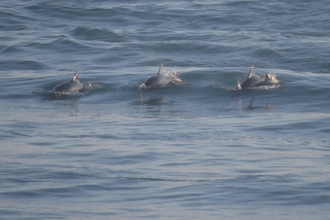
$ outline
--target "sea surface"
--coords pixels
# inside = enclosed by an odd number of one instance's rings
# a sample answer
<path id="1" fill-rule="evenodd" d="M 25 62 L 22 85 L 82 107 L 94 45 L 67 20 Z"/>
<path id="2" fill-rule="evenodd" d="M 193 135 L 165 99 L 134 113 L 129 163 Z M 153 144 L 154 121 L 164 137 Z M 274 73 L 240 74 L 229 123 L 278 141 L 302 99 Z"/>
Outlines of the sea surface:
<path id="1" fill-rule="evenodd" d="M 330 219 L 330 1 L 252 0 L 155 1 L 143 0 L 108 1 L 104 0 L 9 0 L 0 3 L 0 219 L 180 219 L 287 220 Z M 186 84 L 177 86 L 139 91 L 139 85 L 156 74 L 161 63 L 166 71 L 175 71 Z M 237 90 L 237 83 L 245 80 L 252 64 L 255 72 L 261 74 L 272 73 L 281 81 L 280 85 Z M 71 80 L 75 70 L 79 70 L 79 79 L 88 89 L 83 92 L 57 97 L 50 93 L 56 85 Z"/>

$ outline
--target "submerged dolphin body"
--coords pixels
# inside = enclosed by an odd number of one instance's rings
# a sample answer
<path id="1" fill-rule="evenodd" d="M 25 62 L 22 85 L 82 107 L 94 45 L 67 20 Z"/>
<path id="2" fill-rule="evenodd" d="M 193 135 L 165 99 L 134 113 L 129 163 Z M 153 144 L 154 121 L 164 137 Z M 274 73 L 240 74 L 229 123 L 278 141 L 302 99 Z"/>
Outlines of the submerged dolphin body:
<path id="1" fill-rule="evenodd" d="M 261 86 L 274 85 L 278 85 L 280 82 L 274 75 L 270 73 L 260 76 L 253 73 L 253 67 L 255 66 L 251 66 L 250 69 L 248 76 L 248 78 L 242 83 L 237 86 L 239 89 L 253 87 Z"/>
<path id="2" fill-rule="evenodd" d="M 56 86 L 52 91 L 53 94 L 69 94 L 73 92 L 77 92 L 81 91 L 84 87 L 82 83 L 78 80 L 78 70 L 77 70 L 74 75 L 73 77 L 70 81 L 62 83 Z"/>
<path id="3" fill-rule="evenodd" d="M 143 83 L 139 86 L 140 91 L 143 91 L 144 89 L 151 88 L 164 87 L 170 84 L 176 84 L 183 83 L 176 73 L 175 72 L 173 76 L 165 74 L 163 68 L 163 64 L 161 64 L 158 71 L 156 76 L 153 76 L 149 78 Z"/>

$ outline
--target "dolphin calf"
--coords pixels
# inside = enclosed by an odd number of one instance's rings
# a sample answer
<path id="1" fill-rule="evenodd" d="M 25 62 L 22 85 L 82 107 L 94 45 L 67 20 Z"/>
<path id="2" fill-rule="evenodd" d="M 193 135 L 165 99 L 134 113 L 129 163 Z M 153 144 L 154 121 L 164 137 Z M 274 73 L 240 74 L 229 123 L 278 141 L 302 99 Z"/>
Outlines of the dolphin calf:
<path id="1" fill-rule="evenodd" d="M 248 77 L 245 81 L 237 86 L 238 88 L 239 89 L 253 87 L 269 85 L 278 85 L 280 82 L 274 75 L 270 73 L 260 76 L 253 73 L 253 68 L 254 66 L 252 65 L 249 72 Z"/>
<path id="2" fill-rule="evenodd" d="M 261 83 L 260 81 L 259 85 L 277 85 L 281 82 L 275 77 L 276 76 L 270 73 L 265 74 L 267 75 L 261 76 Z"/>
<path id="3" fill-rule="evenodd" d="M 77 70 L 74 75 L 73 77 L 70 81 L 62 83 L 56 86 L 52 91 L 53 94 L 69 94 L 73 92 L 77 92 L 81 91 L 84 87 L 82 83 L 78 80 L 78 70 Z"/>
<path id="4" fill-rule="evenodd" d="M 140 91 L 142 91 L 145 89 L 150 88 L 165 87 L 168 85 L 172 84 L 176 84 L 183 83 L 181 79 L 179 77 L 174 71 L 172 74 L 172 75 L 165 74 L 163 68 L 163 64 L 161 64 L 158 71 L 156 76 L 153 76 L 149 78 L 143 83 L 139 86 Z"/>

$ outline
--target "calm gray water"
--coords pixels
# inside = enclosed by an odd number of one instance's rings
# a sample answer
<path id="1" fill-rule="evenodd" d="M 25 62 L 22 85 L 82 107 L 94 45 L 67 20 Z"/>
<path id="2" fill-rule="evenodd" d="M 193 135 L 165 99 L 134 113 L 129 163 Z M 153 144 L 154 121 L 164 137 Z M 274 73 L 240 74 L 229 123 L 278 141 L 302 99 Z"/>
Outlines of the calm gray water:
<path id="1" fill-rule="evenodd" d="M 0 2 L 0 144 L 0 219 L 243 219 L 330 219 L 330 102 L 330 9 L 328 1 L 243 1 L 233 0 L 211 1 L 151 1 L 147 0 L 125 1 L 86 0 L 82 1 L 13 0 Z M 163 62 L 165 70 L 176 71 L 188 85 L 149 90 L 139 93 L 138 85 L 155 74 Z M 281 82 L 281 87 L 237 90 L 237 82 L 246 79 L 249 67 L 254 64 L 256 74 L 274 73 Z M 80 71 L 79 79 L 89 90 L 59 99 L 48 94 L 59 83 L 71 80 L 76 69 Z"/>

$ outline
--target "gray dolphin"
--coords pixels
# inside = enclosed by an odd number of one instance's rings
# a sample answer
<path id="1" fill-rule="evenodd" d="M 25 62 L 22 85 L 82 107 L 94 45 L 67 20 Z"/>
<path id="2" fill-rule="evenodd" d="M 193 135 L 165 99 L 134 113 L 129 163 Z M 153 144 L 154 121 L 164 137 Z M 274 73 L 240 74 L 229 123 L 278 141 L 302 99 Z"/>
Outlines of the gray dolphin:
<path id="1" fill-rule="evenodd" d="M 254 66 L 252 65 L 249 72 L 248 77 L 243 83 L 239 84 L 238 83 L 238 88 L 246 88 L 251 87 L 258 86 L 258 85 L 261 81 L 260 77 L 259 76 L 254 74 L 253 72 L 253 68 Z"/>
<path id="2" fill-rule="evenodd" d="M 273 74 L 269 73 L 260 76 L 253 73 L 253 68 L 254 66 L 252 65 L 249 72 L 248 77 L 243 83 L 237 85 L 239 89 L 252 87 L 270 85 L 278 85 L 280 82 Z"/>
<path id="3" fill-rule="evenodd" d="M 53 94 L 68 94 L 73 92 L 77 92 L 81 91 L 84 87 L 82 83 L 78 80 L 78 70 L 77 70 L 74 75 L 72 79 L 73 80 L 71 80 L 67 82 L 62 83 L 56 86 L 52 91 Z"/>
<path id="4" fill-rule="evenodd" d="M 163 68 L 163 64 L 161 64 L 158 71 L 156 76 L 153 76 L 149 78 L 143 83 L 139 86 L 139 88 L 142 92 L 144 89 L 151 88 L 164 87 L 172 83 L 175 84 L 179 84 L 177 83 L 182 82 L 178 75 L 174 75 L 174 77 L 164 74 Z"/>

